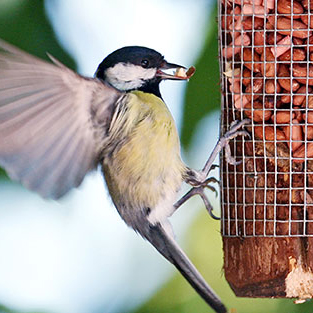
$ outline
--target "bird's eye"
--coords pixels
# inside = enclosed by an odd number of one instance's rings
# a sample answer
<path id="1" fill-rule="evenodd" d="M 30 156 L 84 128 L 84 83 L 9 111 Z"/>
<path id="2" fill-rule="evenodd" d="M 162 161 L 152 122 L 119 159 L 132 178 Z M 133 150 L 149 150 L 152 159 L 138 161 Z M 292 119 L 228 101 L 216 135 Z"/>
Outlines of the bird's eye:
<path id="1" fill-rule="evenodd" d="M 144 68 L 147 68 L 149 65 L 149 61 L 145 59 L 144 58 L 141 62 L 141 66 Z"/>

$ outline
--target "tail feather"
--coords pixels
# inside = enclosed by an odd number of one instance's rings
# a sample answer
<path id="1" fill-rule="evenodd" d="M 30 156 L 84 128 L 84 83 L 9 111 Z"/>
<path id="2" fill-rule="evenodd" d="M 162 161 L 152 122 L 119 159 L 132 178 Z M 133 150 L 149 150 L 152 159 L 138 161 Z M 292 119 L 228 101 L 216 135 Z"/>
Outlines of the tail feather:
<path id="1" fill-rule="evenodd" d="M 173 238 L 172 236 L 168 235 L 166 231 L 159 222 L 155 225 L 151 225 L 146 231 L 147 233 L 143 235 L 162 255 L 174 265 L 191 285 L 204 300 L 218 313 L 226 313 L 227 309 L 221 301 L 220 299 L 206 282 L 199 272 L 191 262 Z"/>

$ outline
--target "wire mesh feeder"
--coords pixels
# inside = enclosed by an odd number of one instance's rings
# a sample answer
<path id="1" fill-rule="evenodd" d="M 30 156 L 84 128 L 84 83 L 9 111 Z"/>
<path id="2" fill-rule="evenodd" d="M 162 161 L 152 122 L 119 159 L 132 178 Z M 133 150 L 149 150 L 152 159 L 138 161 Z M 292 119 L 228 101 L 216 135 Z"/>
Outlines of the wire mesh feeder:
<path id="1" fill-rule="evenodd" d="M 221 86 L 223 92 L 221 134 L 225 133 L 232 121 L 238 119 L 251 118 L 251 124 L 247 128 L 252 138 L 237 139 L 233 142 L 232 151 L 236 159 L 244 161 L 239 165 L 233 166 L 223 161 L 221 171 L 222 231 L 223 239 L 225 276 L 237 296 L 268 297 L 295 297 L 301 299 L 312 298 L 313 294 L 313 101 L 313 21 L 313 0 L 294 1 L 288 0 L 220 0 L 219 5 L 219 30 Z"/>

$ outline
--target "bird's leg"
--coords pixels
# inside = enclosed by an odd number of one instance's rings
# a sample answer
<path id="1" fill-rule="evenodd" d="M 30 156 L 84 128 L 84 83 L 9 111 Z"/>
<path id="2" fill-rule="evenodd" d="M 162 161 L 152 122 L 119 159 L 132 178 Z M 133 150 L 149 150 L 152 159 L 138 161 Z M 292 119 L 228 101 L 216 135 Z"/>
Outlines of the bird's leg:
<path id="1" fill-rule="evenodd" d="M 231 156 L 231 151 L 229 143 L 229 141 L 240 135 L 243 136 L 250 136 L 248 132 L 244 130 L 238 130 L 241 128 L 245 125 L 251 122 L 250 121 L 249 119 L 245 119 L 241 121 L 233 121 L 230 126 L 230 129 L 226 132 L 224 136 L 220 137 L 205 165 L 201 172 L 203 172 L 206 176 L 207 177 L 212 168 L 213 161 L 215 160 L 216 156 L 220 153 L 223 148 L 225 148 L 225 154 L 226 162 L 233 165 L 238 165 L 242 161 L 236 161 L 234 157 Z"/>
<path id="2" fill-rule="evenodd" d="M 179 208 L 179 207 L 193 196 L 195 195 L 199 195 L 202 199 L 208 212 L 213 219 L 219 219 L 219 217 L 215 216 L 213 213 L 213 208 L 208 199 L 204 191 L 205 188 L 207 188 L 215 193 L 217 197 L 217 190 L 212 186 L 208 184 L 213 183 L 219 183 L 219 182 L 215 177 L 211 177 L 206 179 L 203 183 L 197 186 L 195 186 L 186 193 L 181 199 L 177 201 L 174 205 L 175 210 Z M 212 169 L 219 166 L 216 165 L 212 165 Z"/>
<path id="3" fill-rule="evenodd" d="M 213 208 L 204 192 L 205 188 L 207 188 L 213 191 L 217 194 L 215 187 L 211 186 L 210 183 L 220 183 L 217 179 L 213 177 L 208 177 L 209 173 L 218 166 L 213 164 L 214 160 L 224 147 L 225 151 L 225 157 L 227 162 L 231 164 L 236 165 L 240 164 L 240 161 L 236 161 L 234 157 L 231 156 L 231 150 L 229 145 L 229 141 L 240 135 L 243 136 L 249 136 L 249 133 L 244 130 L 238 130 L 242 127 L 250 122 L 250 119 L 245 119 L 241 121 L 235 121 L 230 125 L 230 129 L 219 139 L 206 163 L 204 167 L 201 171 L 198 171 L 190 169 L 187 174 L 185 181 L 193 186 L 181 199 L 177 201 L 174 205 L 175 210 L 177 209 L 190 198 L 195 195 L 200 195 L 210 216 L 215 219 L 220 219 L 213 214 Z"/>

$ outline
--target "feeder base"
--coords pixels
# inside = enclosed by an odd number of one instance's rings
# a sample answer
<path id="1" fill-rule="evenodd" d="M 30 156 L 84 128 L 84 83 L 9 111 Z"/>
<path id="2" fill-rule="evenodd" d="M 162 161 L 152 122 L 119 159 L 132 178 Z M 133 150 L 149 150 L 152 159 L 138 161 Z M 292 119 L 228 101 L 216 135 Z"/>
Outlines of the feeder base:
<path id="1" fill-rule="evenodd" d="M 312 271 L 313 255 L 313 238 L 303 237 L 282 237 L 278 238 L 268 237 L 249 237 L 245 238 L 231 237 L 223 237 L 224 261 L 224 270 L 226 279 L 236 295 L 240 297 L 269 297 L 280 298 L 285 297 L 289 298 L 308 299 L 313 297 L 313 275 Z"/>

